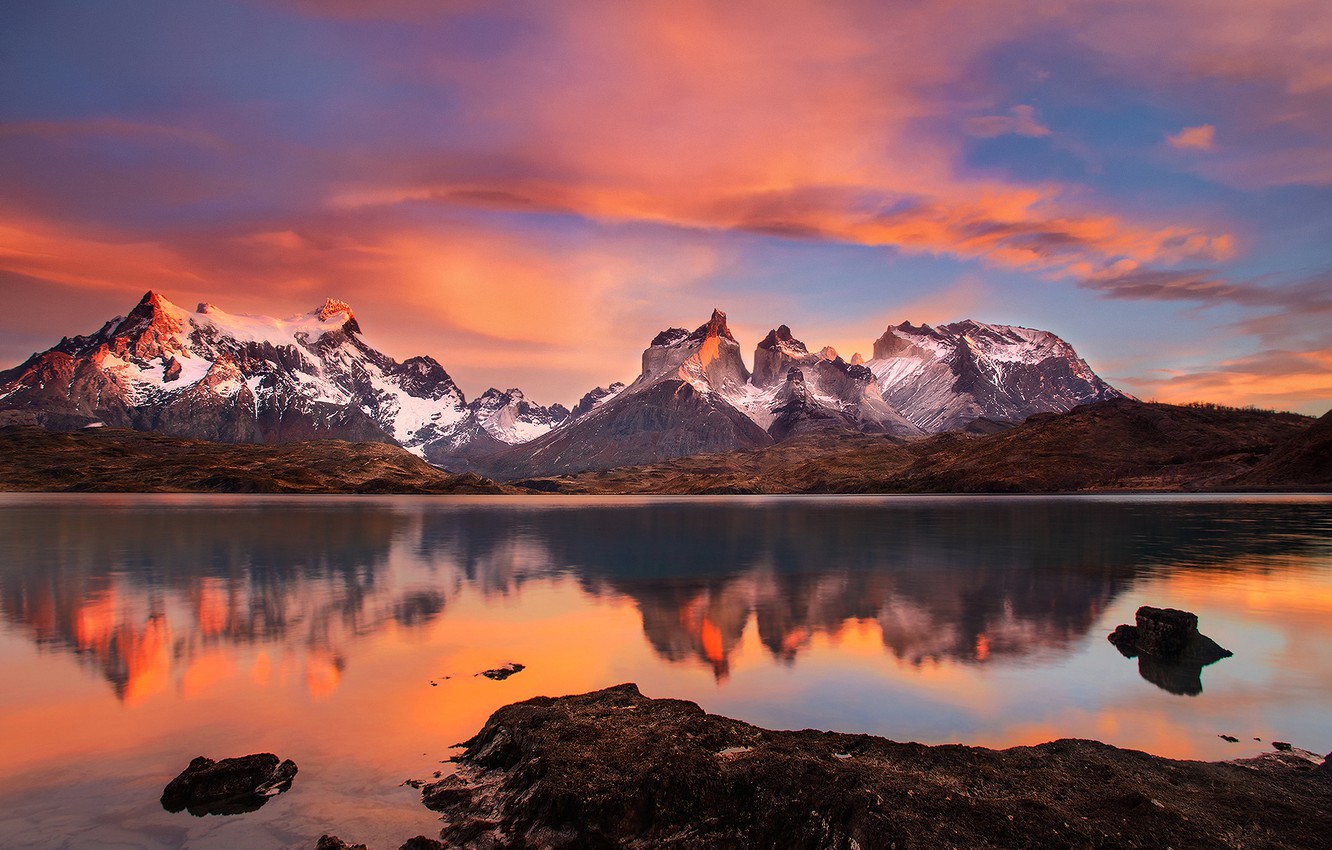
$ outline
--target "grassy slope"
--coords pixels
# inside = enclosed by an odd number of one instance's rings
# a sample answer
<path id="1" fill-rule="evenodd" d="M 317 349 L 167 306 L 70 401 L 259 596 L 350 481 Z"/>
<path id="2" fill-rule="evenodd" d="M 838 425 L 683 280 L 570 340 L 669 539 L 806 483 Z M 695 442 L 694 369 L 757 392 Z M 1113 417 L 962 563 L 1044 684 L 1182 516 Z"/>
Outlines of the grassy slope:
<path id="1" fill-rule="evenodd" d="M 440 471 L 402 449 L 379 443 L 356 443 L 328 440 L 273 445 L 229 444 L 183 439 L 119 429 L 97 429 L 55 434 L 34 426 L 13 425 L 0 428 L 0 489 L 14 491 L 326 493 L 457 493 L 500 492 L 498 486 L 475 475 L 455 476 Z"/>
<path id="2" fill-rule="evenodd" d="M 567 477 L 513 482 L 519 486 L 573 493 L 781 493 L 804 492 L 869 493 L 904 492 L 1061 492 L 1085 490 L 1195 490 L 1303 485 L 1279 470 L 1263 482 L 1242 479 L 1278 447 L 1293 442 L 1311 427 L 1309 417 L 1258 411 L 1185 407 L 1120 400 L 1083 406 L 1067 414 L 1038 416 L 1017 427 L 981 437 L 945 433 L 907 444 L 883 437 L 819 438 L 792 441 L 766 450 L 697 456 L 656 464 Z"/>

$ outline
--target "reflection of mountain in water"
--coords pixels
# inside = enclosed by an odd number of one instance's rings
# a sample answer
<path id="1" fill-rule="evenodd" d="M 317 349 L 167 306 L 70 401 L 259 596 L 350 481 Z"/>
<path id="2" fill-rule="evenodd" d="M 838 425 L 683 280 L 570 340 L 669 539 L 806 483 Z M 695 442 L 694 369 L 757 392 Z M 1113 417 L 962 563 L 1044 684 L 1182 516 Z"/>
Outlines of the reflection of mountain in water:
<path id="1" fill-rule="evenodd" d="M 651 502 L 380 500 L 64 500 L 0 511 L 6 563 L 0 568 L 0 609 L 39 644 L 71 650 L 87 658 L 127 700 L 160 689 L 200 654 L 220 646 L 277 644 L 300 655 L 309 688 L 316 693 L 334 688 L 357 638 L 393 624 L 412 629 L 446 615 L 448 599 L 466 584 L 487 595 L 518 595 L 527 581 L 567 573 L 593 595 L 624 595 L 636 601 L 652 648 L 665 660 L 707 664 L 721 679 L 750 621 L 773 658 L 791 664 L 818 634 L 836 636 L 851 624 L 876 629 L 888 653 L 911 664 L 948 659 L 971 663 L 1059 650 L 1085 634 L 1105 607 L 1144 571 L 1162 567 L 1231 568 L 1250 556 L 1301 553 L 1326 537 L 1332 506 L 1314 504 L 1135 502 L 1076 500 L 794 500 Z"/>
<path id="2" fill-rule="evenodd" d="M 438 614 L 444 606 L 440 590 L 405 590 L 384 585 L 381 574 L 394 536 L 412 517 L 376 507 L 342 504 L 331 510 L 306 504 L 223 502 L 169 504 L 120 500 L 116 507 L 101 499 L 93 504 L 65 501 L 36 508 L 0 511 L 0 535 L 7 543 L 7 562 L 0 575 L 0 607 L 8 620 L 25 628 L 39 645 L 72 649 L 105 677 L 127 701 L 163 689 L 178 670 L 215 645 L 283 643 L 298 651 L 307 685 L 315 694 L 334 688 L 345 664 L 345 643 L 358 634 L 374 631 L 389 620 L 412 626 Z"/>

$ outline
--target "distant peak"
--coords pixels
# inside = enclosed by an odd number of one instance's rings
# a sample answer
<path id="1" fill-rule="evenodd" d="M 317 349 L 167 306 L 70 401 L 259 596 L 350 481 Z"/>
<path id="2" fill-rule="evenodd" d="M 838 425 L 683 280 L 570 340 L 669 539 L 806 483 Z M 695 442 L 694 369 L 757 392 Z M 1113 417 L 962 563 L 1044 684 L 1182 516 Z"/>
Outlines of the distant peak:
<path id="1" fill-rule="evenodd" d="M 850 365 L 863 365 L 865 361 L 861 353 L 856 351 L 852 356 L 850 361 Z"/>
<path id="2" fill-rule="evenodd" d="M 200 314 L 207 314 L 216 312 L 217 308 L 212 304 L 208 302 L 199 302 L 195 311 Z"/>
<path id="3" fill-rule="evenodd" d="M 345 314 L 349 320 L 354 319 L 354 315 L 350 306 L 347 302 L 338 299 L 328 298 L 318 311 L 318 318 L 322 321 L 326 321 L 340 314 Z"/>
<path id="4" fill-rule="evenodd" d="M 792 347 L 804 350 L 804 343 L 794 338 L 789 327 L 785 325 L 781 325 L 775 329 L 771 330 L 768 334 L 759 344 L 759 348 L 774 349 L 781 347 Z"/>
<path id="5" fill-rule="evenodd" d="M 825 360 L 829 361 L 833 361 L 837 359 L 838 355 L 834 347 L 830 346 L 825 346 L 820 352 L 820 357 Z"/>

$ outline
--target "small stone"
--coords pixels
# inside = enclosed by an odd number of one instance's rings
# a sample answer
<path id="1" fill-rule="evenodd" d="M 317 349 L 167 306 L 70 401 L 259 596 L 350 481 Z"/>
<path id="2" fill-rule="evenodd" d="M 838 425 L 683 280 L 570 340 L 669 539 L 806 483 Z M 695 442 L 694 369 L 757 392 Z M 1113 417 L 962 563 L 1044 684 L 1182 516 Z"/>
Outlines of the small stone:
<path id="1" fill-rule="evenodd" d="M 494 681 L 502 681 L 519 672 L 525 669 L 525 665 L 511 662 L 497 668 L 483 671 L 477 675 L 483 676 Z"/>

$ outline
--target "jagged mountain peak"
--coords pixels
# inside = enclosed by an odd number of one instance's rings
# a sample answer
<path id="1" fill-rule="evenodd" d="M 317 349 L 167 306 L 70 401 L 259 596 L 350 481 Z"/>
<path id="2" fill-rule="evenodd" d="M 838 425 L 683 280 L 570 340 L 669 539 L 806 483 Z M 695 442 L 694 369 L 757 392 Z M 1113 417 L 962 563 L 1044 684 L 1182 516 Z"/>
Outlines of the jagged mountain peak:
<path id="1" fill-rule="evenodd" d="M 737 342 L 728 327 L 726 313 L 715 307 L 708 322 L 698 328 L 690 335 L 690 339 L 701 340 L 713 337 L 723 338 L 732 342 Z"/>
<path id="2" fill-rule="evenodd" d="M 325 300 L 323 305 L 315 312 L 321 321 L 328 321 L 337 316 L 345 314 L 347 320 L 354 320 L 354 315 L 350 306 L 347 302 L 330 297 Z"/>
<path id="3" fill-rule="evenodd" d="M 739 346 L 727 325 L 725 313 L 715 308 L 709 320 L 691 333 L 678 328 L 670 328 L 658 334 L 643 353 L 641 374 L 629 390 L 635 393 L 664 378 L 683 380 L 704 393 L 729 387 L 735 390 L 749 381 L 749 373 L 739 353 Z"/>
<path id="4" fill-rule="evenodd" d="M 752 380 L 755 386 L 762 387 L 773 386 L 784 381 L 787 375 L 787 369 L 790 365 L 807 361 L 810 357 L 810 352 L 802 341 L 794 337 L 789 326 L 783 324 L 769 332 L 756 348 L 754 355 L 754 371 Z"/>
<path id="5" fill-rule="evenodd" d="M 783 324 L 770 331 L 766 337 L 758 344 L 760 348 L 768 350 L 781 350 L 786 351 L 793 355 L 802 356 L 808 352 L 804 343 L 794 337 L 789 326 Z"/>

